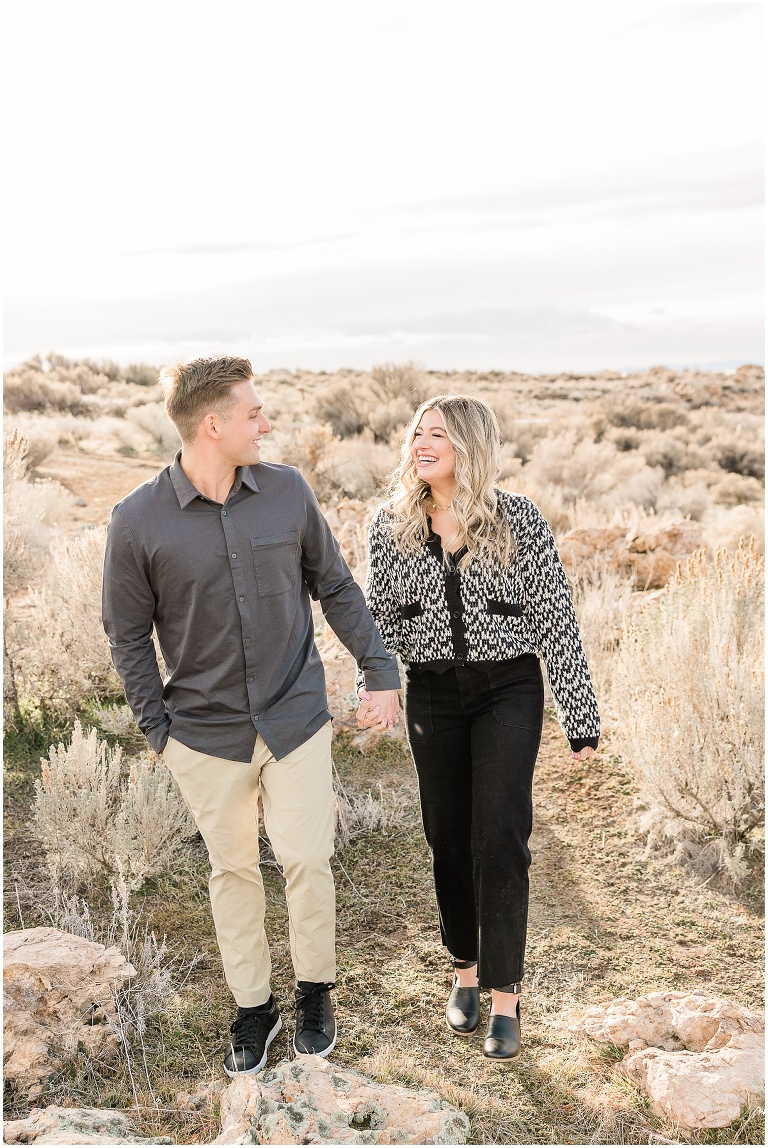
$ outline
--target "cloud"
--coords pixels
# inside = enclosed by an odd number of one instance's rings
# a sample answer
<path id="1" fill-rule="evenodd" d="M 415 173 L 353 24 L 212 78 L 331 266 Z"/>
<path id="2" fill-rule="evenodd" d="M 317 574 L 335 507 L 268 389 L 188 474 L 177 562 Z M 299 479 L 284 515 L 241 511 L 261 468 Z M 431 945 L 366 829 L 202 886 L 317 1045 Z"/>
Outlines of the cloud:
<path id="1" fill-rule="evenodd" d="M 538 338 L 549 336 L 582 333 L 598 333 L 621 329 L 625 324 L 594 311 L 540 306 L 527 308 L 491 307 L 441 311 L 414 316 L 405 314 L 377 322 L 344 323 L 340 329 L 346 334 L 357 336 L 364 335 L 379 337 L 383 335 L 415 334 L 429 338 L 437 336 L 459 339 L 467 337 L 493 338 L 515 336 Z"/>
<path id="2" fill-rule="evenodd" d="M 762 148 L 744 146 L 685 156 L 671 156 L 646 164 L 612 170 L 608 168 L 585 175 L 578 172 L 564 171 L 561 178 L 538 183 L 523 180 L 502 192 L 441 199 L 407 206 L 406 210 L 422 215 L 469 214 L 490 219 L 535 212 L 540 223 L 560 212 L 591 219 L 605 219 L 663 212 L 678 214 L 706 211 L 727 211 L 762 206 L 764 202 L 764 173 Z"/>

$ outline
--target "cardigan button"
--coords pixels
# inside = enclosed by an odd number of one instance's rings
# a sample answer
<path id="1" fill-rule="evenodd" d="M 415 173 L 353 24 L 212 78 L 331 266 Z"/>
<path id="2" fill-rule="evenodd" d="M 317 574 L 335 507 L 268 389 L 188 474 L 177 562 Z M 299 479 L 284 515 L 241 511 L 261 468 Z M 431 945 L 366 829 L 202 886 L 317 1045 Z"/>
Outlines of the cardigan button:
<path id="1" fill-rule="evenodd" d="M 459 611 L 454 611 L 453 614 L 453 618 L 457 619 L 461 617 L 461 612 Z"/>

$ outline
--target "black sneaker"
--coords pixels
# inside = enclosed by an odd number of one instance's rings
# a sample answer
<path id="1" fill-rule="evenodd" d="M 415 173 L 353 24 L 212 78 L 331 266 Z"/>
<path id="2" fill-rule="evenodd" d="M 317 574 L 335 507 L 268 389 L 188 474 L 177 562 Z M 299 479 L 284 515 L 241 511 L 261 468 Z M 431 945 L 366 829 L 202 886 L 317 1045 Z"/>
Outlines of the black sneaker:
<path id="1" fill-rule="evenodd" d="M 330 1053 L 336 1042 L 337 1031 L 329 992 L 336 986 L 332 983 L 298 981 L 295 994 L 296 1014 L 296 1026 L 293 1045 L 296 1052 L 302 1054 L 314 1054 L 324 1057 Z"/>
<path id="2" fill-rule="evenodd" d="M 223 1067 L 228 1076 L 235 1077 L 241 1074 L 256 1074 L 265 1066 L 269 1046 L 282 1027 L 282 1022 L 274 996 L 270 995 L 268 1002 L 264 1005 L 251 1008 L 239 1008 L 237 1016 L 230 1029 L 231 1035 L 230 1050 L 225 1058 Z"/>

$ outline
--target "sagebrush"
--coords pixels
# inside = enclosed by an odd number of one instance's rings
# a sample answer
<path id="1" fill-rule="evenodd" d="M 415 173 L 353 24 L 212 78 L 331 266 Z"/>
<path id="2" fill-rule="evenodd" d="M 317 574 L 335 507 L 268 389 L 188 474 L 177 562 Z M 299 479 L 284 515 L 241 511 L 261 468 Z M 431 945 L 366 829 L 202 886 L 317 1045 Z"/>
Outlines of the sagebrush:
<path id="1" fill-rule="evenodd" d="M 742 540 L 734 554 L 719 548 L 710 562 L 704 551 L 697 552 L 680 569 L 661 597 L 629 616 L 615 662 L 612 698 L 616 730 L 624 747 L 624 761 L 636 779 L 646 811 L 643 826 L 651 845 L 667 846 L 680 859 L 689 859 L 714 871 L 723 868 L 736 880 L 743 874 L 745 859 L 764 823 L 764 667 L 763 656 L 764 562 L 752 539 Z"/>
<path id="2" fill-rule="evenodd" d="M 123 768 L 121 748 L 112 749 L 98 739 L 95 728 L 85 732 L 76 720 L 70 742 L 50 747 L 48 758 L 41 761 L 41 778 L 36 781 L 32 823 L 44 851 L 52 882 L 70 889 L 88 888 L 103 878 L 124 881 L 129 890 L 139 888 L 148 877 L 171 869 L 187 841 L 196 834 L 196 827 L 170 774 L 163 766 L 142 758 L 132 761 L 128 772 Z"/>

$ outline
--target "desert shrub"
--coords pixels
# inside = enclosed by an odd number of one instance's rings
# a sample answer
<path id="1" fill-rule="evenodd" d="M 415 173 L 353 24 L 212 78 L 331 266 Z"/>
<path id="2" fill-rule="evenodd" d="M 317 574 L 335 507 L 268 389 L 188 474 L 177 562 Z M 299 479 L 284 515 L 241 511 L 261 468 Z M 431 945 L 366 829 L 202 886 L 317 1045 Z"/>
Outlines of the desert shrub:
<path id="1" fill-rule="evenodd" d="M 642 439 L 640 434 L 635 427 L 609 427 L 603 436 L 606 440 L 610 442 L 621 452 L 635 450 L 639 449 Z"/>
<path id="2" fill-rule="evenodd" d="M 702 517 L 705 541 L 713 549 L 719 546 L 729 552 L 737 551 L 741 537 L 753 537 L 759 552 L 764 553 L 765 531 L 765 515 L 763 505 L 743 504 L 733 507 L 711 506 Z"/>
<path id="3" fill-rule="evenodd" d="M 145 387 L 153 386 L 157 383 L 159 371 L 158 368 L 144 364 L 129 364 L 123 372 L 123 377 L 126 382 L 133 385 Z"/>
<path id="4" fill-rule="evenodd" d="M 12 653 L 20 692 L 26 699 L 53 713 L 72 716 L 88 698 L 112 696 L 121 690 L 112 664 L 101 620 L 101 585 L 105 539 L 105 528 L 87 530 L 76 538 L 62 541 L 52 551 L 48 579 L 32 596 L 32 610 L 25 623 L 25 629 Z"/>
<path id="5" fill-rule="evenodd" d="M 332 429 L 333 434 L 340 437 L 346 437 L 360 433 L 366 424 L 366 413 L 363 399 L 360 394 L 360 384 L 355 381 L 340 380 L 324 387 L 314 402 L 314 415 L 321 424 L 328 424 Z"/>
<path id="6" fill-rule="evenodd" d="M 647 507 L 655 506 L 663 481 L 663 471 L 647 466 L 642 456 L 620 452 L 611 443 L 604 441 L 598 443 L 580 435 L 576 429 L 566 429 L 556 436 L 537 441 L 523 474 L 538 485 L 549 483 L 560 487 L 567 502 L 582 498 L 597 500 L 606 497 L 615 504 L 632 500 Z"/>
<path id="7" fill-rule="evenodd" d="M 125 416 L 126 420 L 139 427 L 148 434 L 157 448 L 163 450 L 177 450 L 180 446 L 180 441 L 178 433 L 174 425 L 168 416 L 162 403 L 148 403 L 132 407 L 126 411 Z"/>
<path id="8" fill-rule="evenodd" d="M 3 494 L 4 521 L 3 548 L 4 577 L 7 590 L 18 589 L 43 570 L 48 562 L 48 552 L 54 527 L 66 514 L 72 501 L 69 493 L 58 483 L 49 479 L 28 481 L 28 439 L 14 432 L 4 437 Z"/>
<path id="9" fill-rule="evenodd" d="M 526 463 L 531 459 L 535 445 L 550 434 L 549 419 L 531 419 L 519 420 L 513 423 L 509 434 L 504 433 L 505 443 L 513 451 L 514 455 Z"/>
<path id="10" fill-rule="evenodd" d="M 366 428 L 360 435 L 340 440 L 329 425 L 301 427 L 286 439 L 277 434 L 271 445 L 282 461 L 298 467 L 307 479 L 321 503 L 332 504 L 343 498 L 366 499 L 379 492 L 387 480 L 396 460 L 397 452 L 387 444 L 375 442 L 372 431 Z"/>
<path id="11" fill-rule="evenodd" d="M 330 424 L 304 426 L 298 429 L 288 438 L 283 441 L 276 435 L 271 444 L 276 449 L 280 458 L 284 463 L 295 466 L 299 469 L 310 484 L 318 498 L 322 500 L 329 490 L 336 489 L 325 479 L 332 462 L 333 451 L 339 440 L 334 433 Z"/>
<path id="12" fill-rule="evenodd" d="M 742 504 L 761 502 L 764 498 L 765 492 L 763 484 L 755 478 L 746 476 L 736 473 L 729 473 L 711 488 L 711 499 L 717 504 L 727 506 L 734 506 Z"/>
<path id="13" fill-rule="evenodd" d="M 753 478 L 763 480 L 765 476 L 764 451 L 761 444 L 753 441 L 745 441 L 744 437 L 733 434 L 715 440 L 711 443 L 717 463 L 723 470 Z"/>
<path id="14" fill-rule="evenodd" d="M 653 431 L 640 436 L 639 448 L 648 464 L 653 467 L 661 467 L 667 477 L 680 474 L 688 470 L 704 467 L 709 460 L 707 455 L 693 443 L 687 442 L 676 433 L 668 431 Z"/>
<path id="15" fill-rule="evenodd" d="M 185 842 L 197 833 L 196 827 L 171 774 L 163 765 L 140 757 L 131 763 L 130 772 L 122 788 L 119 808 L 112 827 L 112 845 L 115 869 L 124 875 L 129 888 L 138 888 L 147 877 L 170 870 Z"/>
<path id="16" fill-rule="evenodd" d="M 111 827 L 119 805 L 121 749 L 109 750 L 105 742 L 98 742 L 95 729 L 85 735 L 76 721 L 70 744 L 50 747 L 48 759 L 41 759 L 41 777 L 35 783 L 35 795 L 32 812 L 34 829 L 41 842 L 52 881 L 74 885 L 89 884 L 109 870 L 112 856 Z"/>
<path id="17" fill-rule="evenodd" d="M 602 436 L 607 426 L 627 428 L 667 430 L 689 424 L 689 416 L 685 409 L 676 404 L 667 402 L 644 402 L 639 399 L 616 399 L 611 397 L 604 399 L 597 407 L 596 428 Z"/>
<path id="18" fill-rule="evenodd" d="M 79 386 L 70 382 L 61 382 L 47 378 L 44 374 L 30 371 L 24 371 L 17 373 L 7 373 L 4 381 L 4 408 L 13 414 L 22 411 L 68 411 L 75 415 L 87 413 L 87 407 L 83 400 L 83 394 Z"/>
<path id="19" fill-rule="evenodd" d="M 608 698 L 613 677 L 613 663 L 620 641 L 626 613 L 632 603 L 634 579 L 630 573 L 613 571 L 598 561 L 579 571 L 579 576 L 571 582 L 575 610 L 593 684 L 601 707 Z"/>
<path id="20" fill-rule="evenodd" d="M 88 714 L 91 719 L 96 722 L 99 729 L 116 736 L 129 737 L 140 734 L 131 708 L 126 704 L 118 704 L 104 705 L 97 703 L 89 707 Z"/>
<path id="21" fill-rule="evenodd" d="M 763 771 L 763 641 L 764 565 L 752 540 L 742 541 L 734 555 L 719 547 L 710 563 L 702 550 L 688 559 L 659 600 L 634 613 L 627 624 L 616 660 L 612 699 L 627 764 L 635 776 L 646 812 L 641 824 L 650 846 L 668 847 L 676 860 L 690 860 L 713 871 L 724 868 L 737 880 L 755 831 L 764 824 Z"/>
<path id="22" fill-rule="evenodd" d="M 50 747 L 48 758 L 41 761 L 41 778 L 36 781 L 32 823 L 42 846 L 53 882 L 72 888 L 90 885 L 100 877 L 123 878 L 129 890 L 140 887 L 146 878 L 169 869 L 187 841 L 197 830 L 168 770 L 141 759 L 133 762 L 127 777 L 121 767 L 121 750 L 98 741 L 95 728 L 85 733 L 77 720 L 69 743 Z"/>
<path id="23" fill-rule="evenodd" d="M 396 461 L 397 453 L 388 445 L 374 442 L 372 433 L 368 428 L 358 436 L 343 440 L 335 446 L 329 458 L 327 467 L 323 473 L 318 495 L 321 501 L 334 502 L 340 498 L 365 500 L 379 494 L 386 484 Z"/>
<path id="24" fill-rule="evenodd" d="M 43 416 L 23 415 L 8 421 L 8 433 L 16 432 L 18 436 L 23 436 L 27 441 L 27 472 L 33 470 L 40 466 L 58 446 L 59 436 L 53 419 Z"/>
<path id="25" fill-rule="evenodd" d="M 413 414 L 413 406 L 404 398 L 395 398 L 382 403 L 373 405 L 368 414 L 367 423 L 377 441 L 388 442 L 393 435 L 401 435 Z"/>
<path id="26" fill-rule="evenodd" d="M 424 380 L 420 369 L 416 363 L 410 361 L 400 364 L 386 362 L 375 366 L 371 370 L 374 394 L 382 401 L 400 399 L 407 400 L 410 404 L 413 412 L 427 396 Z"/>
<path id="27" fill-rule="evenodd" d="M 674 479 L 665 483 L 656 504 L 656 510 L 661 513 L 668 511 L 674 513 L 679 516 L 688 517 L 695 521 L 701 521 L 713 502 L 710 489 L 705 481 L 698 480 L 689 484 Z"/>

